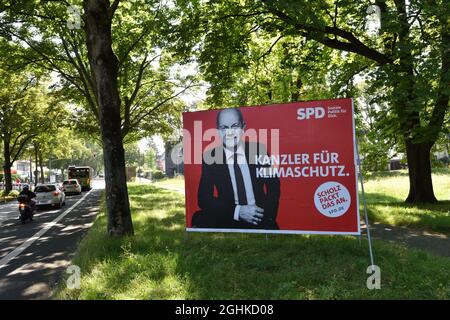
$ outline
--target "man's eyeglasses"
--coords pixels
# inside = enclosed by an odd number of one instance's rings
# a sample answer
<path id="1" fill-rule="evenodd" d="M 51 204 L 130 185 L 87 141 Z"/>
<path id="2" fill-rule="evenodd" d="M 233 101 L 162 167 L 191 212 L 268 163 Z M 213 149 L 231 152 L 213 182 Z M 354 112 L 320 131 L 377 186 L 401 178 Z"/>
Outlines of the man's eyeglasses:
<path id="1" fill-rule="evenodd" d="M 241 130 L 243 126 L 242 125 L 241 123 L 236 123 L 234 124 L 230 127 L 223 125 L 218 126 L 218 130 L 223 131 L 232 130 L 234 131 Z"/>

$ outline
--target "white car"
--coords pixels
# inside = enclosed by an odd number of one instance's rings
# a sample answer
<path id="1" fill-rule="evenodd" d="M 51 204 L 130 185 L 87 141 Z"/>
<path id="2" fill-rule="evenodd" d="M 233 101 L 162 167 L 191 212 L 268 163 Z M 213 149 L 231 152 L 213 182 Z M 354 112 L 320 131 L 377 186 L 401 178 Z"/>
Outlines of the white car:
<path id="1" fill-rule="evenodd" d="M 36 195 L 35 202 L 36 200 L 36 206 L 46 206 L 51 205 L 60 208 L 64 205 L 66 200 L 65 193 L 61 190 L 57 184 L 38 184 L 34 190 L 34 192 Z"/>
<path id="2" fill-rule="evenodd" d="M 70 180 L 65 180 L 63 183 L 62 189 L 65 193 L 69 194 L 70 193 L 81 194 L 82 190 L 82 188 L 77 179 L 68 179 Z"/>

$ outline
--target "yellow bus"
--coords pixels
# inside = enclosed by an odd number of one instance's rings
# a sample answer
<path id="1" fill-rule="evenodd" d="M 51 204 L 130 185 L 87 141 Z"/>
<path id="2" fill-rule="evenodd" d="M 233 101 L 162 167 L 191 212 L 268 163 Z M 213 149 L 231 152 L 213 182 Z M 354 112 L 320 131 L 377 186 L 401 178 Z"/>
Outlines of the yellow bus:
<path id="1" fill-rule="evenodd" d="M 89 190 L 92 188 L 93 170 L 91 167 L 87 166 L 69 166 L 68 171 L 68 179 L 77 179 L 82 188 L 82 190 Z"/>

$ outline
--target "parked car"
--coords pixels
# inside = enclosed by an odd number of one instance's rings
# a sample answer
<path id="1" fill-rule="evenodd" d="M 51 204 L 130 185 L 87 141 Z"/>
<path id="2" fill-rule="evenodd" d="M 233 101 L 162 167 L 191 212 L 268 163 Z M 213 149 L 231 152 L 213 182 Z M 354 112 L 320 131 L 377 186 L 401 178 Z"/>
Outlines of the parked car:
<path id="1" fill-rule="evenodd" d="M 76 194 L 81 194 L 82 190 L 82 188 L 77 179 L 68 179 L 63 182 L 62 190 L 67 194 L 73 193 Z"/>
<path id="2" fill-rule="evenodd" d="M 36 206 L 45 206 L 49 205 L 58 207 L 59 208 L 66 204 L 65 203 L 66 197 L 64 192 L 59 188 L 57 184 L 38 184 L 34 191 L 36 194 Z"/>

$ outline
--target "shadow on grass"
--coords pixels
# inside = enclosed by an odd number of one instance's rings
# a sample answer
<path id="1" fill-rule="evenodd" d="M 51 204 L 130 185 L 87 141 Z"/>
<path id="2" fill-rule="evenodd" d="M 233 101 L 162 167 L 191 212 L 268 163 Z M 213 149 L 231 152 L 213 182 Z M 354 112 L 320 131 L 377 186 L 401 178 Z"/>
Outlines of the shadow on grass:
<path id="1" fill-rule="evenodd" d="M 450 200 L 444 200 L 434 204 L 409 204 L 403 201 L 399 201 L 397 198 L 393 197 L 380 193 L 371 193 L 365 192 L 367 204 L 381 204 L 399 208 L 413 208 L 443 212 L 447 213 L 450 209 Z"/>
<path id="2" fill-rule="evenodd" d="M 414 227 L 425 228 L 436 231 L 450 233 L 450 200 L 441 201 L 435 204 L 409 204 L 387 195 L 379 193 L 366 193 L 367 207 L 369 216 L 371 219 L 382 223 Z M 362 200 L 361 205 L 362 208 Z"/>
<path id="3" fill-rule="evenodd" d="M 368 259 L 367 244 L 364 240 L 361 246 L 354 237 L 336 236 L 271 235 L 266 237 L 260 234 L 184 233 L 185 222 L 183 196 L 146 185 L 144 189 L 131 187 L 129 192 L 132 199 L 134 228 L 136 232 L 134 237 L 111 239 L 105 234 L 106 220 L 104 215 L 99 218 L 88 236 L 83 242 L 75 262 L 80 265 L 83 273 L 83 286 L 81 291 L 64 290 L 61 297 L 92 299 L 133 298 L 144 299 L 297 299 L 424 298 L 446 298 L 448 293 L 442 287 L 448 288 L 448 277 L 446 271 L 450 266 L 450 261 L 419 251 L 413 251 L 401 246 L 394 246 L 375 240 L 376 263 L 383 269 L 383 290 L 369 291 L 366 286 Z"/>

